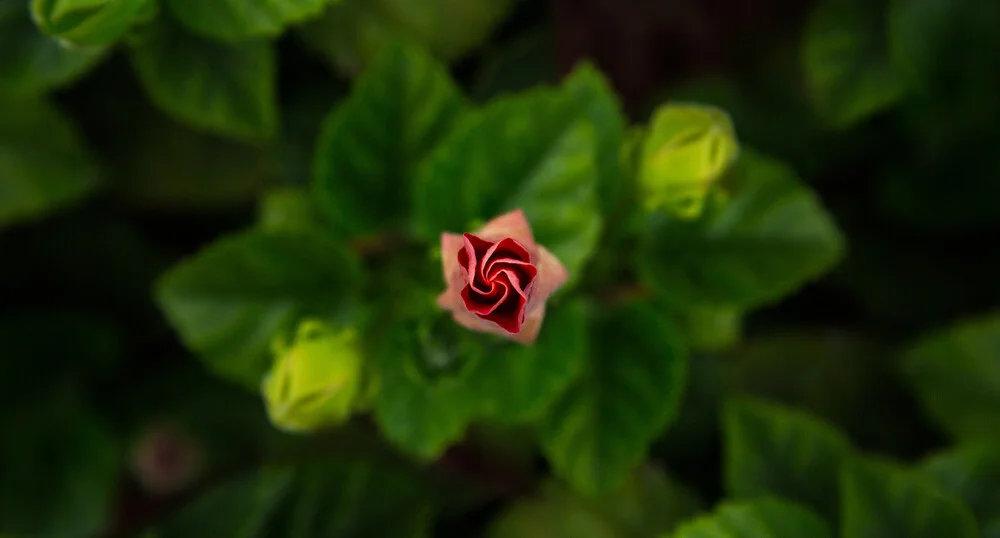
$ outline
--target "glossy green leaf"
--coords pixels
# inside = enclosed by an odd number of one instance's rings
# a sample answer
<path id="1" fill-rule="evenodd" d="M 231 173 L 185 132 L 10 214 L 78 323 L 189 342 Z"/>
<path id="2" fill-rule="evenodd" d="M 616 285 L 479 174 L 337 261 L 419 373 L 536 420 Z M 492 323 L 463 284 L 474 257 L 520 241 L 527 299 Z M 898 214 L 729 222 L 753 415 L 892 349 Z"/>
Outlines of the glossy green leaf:
<path id="1" fill-rule="evenodd" d="M 166 17 L 159 17 L 156 23 L 144 28 L 131 43 L 130 58 L 137 76 L 154 104 L 178 119 L 200 129 L 236 138 L 254 141 L 265 139 L 274 134 L 278 120 L 276 89 L 276 58 L 271 44 L 262 40 L 249 40 L 236 43 L 222 43 L 188 33 Z"/>
<path id="2" fill-rule="evenodd" d="M 804 68 L 814 104 L 827 121 L 838 127 L 848 127 L 895 104 L 903 94 L 904 87 L 889 61 L 884 16 L 885 7 L 881 3 L 862 0 L 823 0 L 814 9 L 809 20 L 802 49 Z"/>
<path id="3" fill-rule="evenodd" d="M 38 219 L 78 201 L 94 192 L 100 186 L 102 173 L 93 157 L 87 152 L 74 126 L 56 109 L 45 102 L 32 100 L 28 101 L 0 101 L 0 173 L 0 228 L 20 222 Z"/>
<path id="4" fill-rule="evenodd" d="M 22 403 L 23 409 L 4 409 L 0 417 L 0 429 L 17 434 L 5 436 L 5 442 L 0 445 L 0 458 L 15 465 L 5 465 L 0 477 L 0 535 L 9 534 L 50 538 L 85 538 L 96 535 L 107 527 L 118 482 L 120 448 L 109 427 L 89 410 L 71 391 L 46 391 L 35 385 L 35 391 Z"/>
<path id="5" fill-rule="evenodd" d="M 357 83 L 350 97 L 334 109 L 324 122 L 316 151 L 314 171 L 314 185 L 322 207 L 332 219 L 335 233 L 349 235 L 373 233 L 391 224 L 399 224 L 406 214 L 418 164 L 452 128 L 456 121 L 466 112 L 468 105 L 444 68 L 420 51 L 396 44 L 386 50 Z"/>
<path id="6" fill-rule="evenodd" d="M 841 465 L 850 452 L 850 444 L 842 434 L 817 418 L 794 409 L 754 400 L 737 400 L 729 403 L 725 410 L 723 419 L 726 489 L 730 498 L 747 499 L 768 495 L 793 499 L 833 522 L 837 514 L 837 482 Z"/>
<path id="7" fill-rule="evenodd" d="M 927 336 L 911 345 L 904 355 L 902 369 L 925 409 L 938 426 L 955 437 L 966 438 L 994 435 L 1000 419 L 1000 316 L 992 315 L 965 321 Z"/>
<path id="8" fill-rule="evenodd" d="M 28 0 L 0 0 L 0 50 L 5 51 L 0 58 L 0 96 L 19 96 L 36 94 L 58 88 L 74 81 L 96 65 L 104 56 L 107 49 L 102 47 L 70 48 L 63 46 L 54 38 L 41 33 L 32 21 Z"/>
<path id="9" fill-rule="evenodd" d="M 643 250 L 640 254 L 639 268 L 643 278 L 657 288 L 664 300 L 682 305 L 697 304 L 751 308 L 775 301 L 821 275 L 839 261 L 843 250 L 843 239 L 835 224 L 814 194 L 785 166 L 767 157 L 744 149 L 734 171 L 734 183 L 728 195 L 713 208 L 708 208 L 699 220 L 690 223 L 667 219 L 653 220 L 646 230 Z"/>
<path id="10" fill-rule="evenodd" d="M 192 31 L 206 37 L 229 41 L 238 41 L 255 38 L 268 37 L 276 37 L 284 31 L 286 27 L 319 15 L 330 0 L 218 0 L 214 1 L 192 0 L 165 0 L 165 5 L 177 20 Z"/>
<path id="11" fill-rule="evenodd" d="M 583 118 L 575 101 L 563 92 L 541 89 L 513 97 L 498 99 L 467 117 L 429 156 L 421 170 L 414 194 L 414 215 L 418 230 L 427 240 L 437 242 L 441 232 L 461 233 L 475 230 L 480 224 L 516 208 L 523 210 L 532 226 L 536 241 L 550 250 L 567 268 L 572 281 L 595 249 L 602 222 L 598 207 L 598 172 L 595 153 L 596 130 L 591 122 Z"/>
<path id="12" fill-rule="evenodd" d="M 1000 446 L 992 442 L 977 442 L 963 445 L 938 453 L 924 460 L 920 467 L 921 471 L 934 479 L 939 484 L 965 501 L 979 521 L 985 522 L 1000 518 L 1000 489 L 996 488 L 1000 481 Z"/>
<path id="13" fill-rule="evenodd" d="M 423 0 L 418 4 L 408 0 L 340 0 L 332 3 L 320 17 L 297 28 L 299 36 L 307 47 L 320 54 L 343 73 L 352 76 L 362 71 L 395 39 L 402 38 L 419 45 L 446 62 L 455 61 L 485 41 L 513 4 L 510 0 Z"/>
<path id="14" fill-rule="evenodd" d="M 829 526 L 819 517 L 807 509 L 793 502 L 781 499 L 765 497 L 747 501 L 729 502 L 720 505 L 713 513 L 703 516 L 681 525 L 669 538 L 833 538 L 833 533 Z"/>
<path id="15" fill-rule="evenodd" d="M 848 460 L 842 469 L 840 479 L 841 503 L 841 538 L 938 538 L 946 536 L 957 538 L 976 538 L 980 537 L 975 520 L 969 509 L 960 499 L 917 471 L 874 460 Z"/>
<path id="16" fill-rule="evenodd" d="M 449 443 L 459 438 L 473 419 L 481 417 L 507 423 L 521 423 L 536 419 L 578 374 L 586 352 L 585 319 L 581 304 L 572 303 L 558 306 L 550 306 L 537 341 L 529 347 L 471 333 L 455 324 L 449 317 L 441 318 L 431 331 L 407 324 L 394 327 L 379 354 L 381 388 L 376 406 L 376 417 L 384 434 L 399 446 L 422 458 L 437 457 Z"/>
<path id="17" fill-rule="evenodd" d="M 557 473 L 583 494 L 603 493 L 618 487 L 629 473 L 643 458 L 652 440 L 674 417 L 682 394 L 687 362 L 686 349 L 675 328 L 647 304 L 634 304 L 601 311 L 591 326 L 589 352 L 581 378 L 551 406 L 539 427 L 543 450 Z"/>
<path id="18" fill-rule="evenodd" d="M 350 305 L 361 278 L 358 262 L 338 244 L 316 235 L 301 233 L 253 230 L 221 239 L 173 267 L 157 284 L 157 300 L 168 319 L 188 347 L 202 356 L 209 368 L 218 374 L 257 390 L 262 376 L 269 366 L 268 353 L 271 339 L 278 331 L 289 330 L 304 316 L 331 317 Z"/>
<path id="19" fill-rule="evenodd" d="M 112 44 L 125 34 L 134 23 L 141 20 L 157 7 L 151 0 L 31 0 L 31 11 L 34 20 L 41 30 L 47 34 L 75 47 L 100 46 Z"/>

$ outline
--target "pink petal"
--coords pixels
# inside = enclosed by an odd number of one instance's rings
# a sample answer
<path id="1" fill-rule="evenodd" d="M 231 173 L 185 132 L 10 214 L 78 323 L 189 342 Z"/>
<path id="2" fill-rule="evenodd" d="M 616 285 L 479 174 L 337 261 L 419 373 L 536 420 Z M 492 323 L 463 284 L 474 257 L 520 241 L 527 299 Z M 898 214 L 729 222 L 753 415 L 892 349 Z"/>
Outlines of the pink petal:
<path id="1" fill-rule="evenodd" d="M 521 331 L 516 334 L 509 334 L 506 336 L 510 339 L 525 345 L 532 345 L 538 337 L 544 317 L 545 311 L 545 305 L 543 301 L 535 311 L 527 317 L 521 327 Z"/>
<path id="2" fill-rule="evenodd" d="M 534 311 L 540 308 L 544 308 L 544 302 L 568 280 L 568 272 L 559 260 L 553 254 L 543 247 L 539 246 L 537 254 L 537 273 L 531 303 L 528 307 L 528 317 L 532 315 Z"/>
<path id="3" fill-rule="evenodd" d="M 530 251 L 535 249 L 535 242 L 530 224 L 521 209 L 516 209 L 490 220 L 475 234 L 491 241 L 498 241 L 509 236 L 519 242 Z"/>
<path id="4" fill-rule="evenodd" d="M 464 284 L 465 279 L 462 274 L 462 270 L 457 261 L 457 255 L 459 251 L 463 249 L 464 245 L 463 239 L 461 235 L 448 233 L 441 234 L 441 250 L 443 273 L 444 279 L 450 289 L 458 293 Z"/>

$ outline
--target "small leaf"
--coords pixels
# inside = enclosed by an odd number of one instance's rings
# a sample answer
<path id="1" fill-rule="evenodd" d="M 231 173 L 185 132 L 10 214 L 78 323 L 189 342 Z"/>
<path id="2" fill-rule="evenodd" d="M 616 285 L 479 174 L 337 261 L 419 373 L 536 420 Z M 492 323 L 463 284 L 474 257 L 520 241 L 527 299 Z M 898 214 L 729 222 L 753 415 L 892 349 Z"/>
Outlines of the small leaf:
<path id="1" fill-rule="evenodd" d="M 467 117 L 430 155 L 421 170 L 414 196 L 414 216 L 418 230 L 425 239 L 436 242 L 442 232 L 460 233 L 473 230 L 476 222 L 483 222 L 514 209 L 521 208 L 531 223 L 536 241 L 550 250 L 568 270 L 572 282 L 596 248 L 602 221 L 598 207 L 598 172 L 595 160 L 595 129 L 591 122 L 583 118 L 571 96 L 547 88 L 515 96 L 498 99 Z"/>
<path id="2" fill-rule="evenodd" d="M 979 534 L 976 523 L 968 507 L 958 498 L 914 470 L 900 468 L 894 465 L 872 460 L 857 459 L 845 463 L 840 475 L 841 507 L 841 538 L 898 538 L 902 536 L 909 538 L 978 538 Z"/>
<path id="3" fill-rule="evenodd" d="M 736 400 L 727 406 L 724 413 L 725 479 L 728 496 L 735 499 L 751 499 L 758 496 L 770 495 L 792 499 L 834 522 L 837 512 L 837 482 L 841 465 L 851 450 L 848 440 L 838 431 L 816 418 L 793 409 L 753 400 Z"/>
<path id="4" fill-rule="evenodd" d="M 63 47 L 55 38 L 42 34 L 32 21 L 28 1 L 18 0 L 0 0 L 0 50 L 5 51 L 0 58 L 0 96 L 21 96 L 38 94 L 61 87 L 72 82 L 94 67 L 105 55 L 108 49 L 103 47 L 92 47 L 80 49 Z"/>
<path id="5" fill-rule="evenodd" d="M 972 438 L 993 435 L 1000 420 L 1000 315 L 991 315 L 965 321 L 925 337 L 912 345 L 904 354 L 902 365 L 903 372 L 930 416 L 938 426 L 957 438 Z"/>
<path id="6" fill-rule="evenodd" d="M 581 378 L 550 407 L 539 428 L 543 449 L 557 473 L 581 493 L 593 495 L 609 491 L 619 486 L 628 474 L 643 458 L 652 440 L 670 421 L 676 412 L 683 388 L 687 355 L 680 336 L 669 322 L 647 305 L 637 304 L 602 312 L 591 328 L 590 352 Z"/>
<path id="7" fill-rule="evenodd" d="M 160 17 L 137 35 L 131 46 L 131 61 L 136 74 L 152 101 L 164 111 L 195 127 L 235 138 L 256 141 L 268 138 L 274 134 L 278 120 L 276 89 L 276 58 L 271 44 L 262 40 L 249 40 L 231 44 L 214 41 L 187 33 L 166 17 Z"/>
<path id="8" fill-rule="evenodd" d="M 133 23 L 140 20 L 157 7 L 149 0 L 31 0 L 31 8 L 33 19 L 42 31 L 51 36 L 78 47 L 111 45 L 129 30 Z"/>
<path id="9" fill-rule="evenodd" d="M 43 102 L 32 100 L 27 102 L 16 101 L 0 102 L 3 112 L 0 116 L 0 174 L 0 228 L 20 222 L 38 219 L 80 200 L 93 192 L 101 183 L 101 170 L 83 146 L 74 126 L 58 110 Z"/>
<path id="10" fill-rule="evenodd" d="M 670 538 L 700 538 L 704 537 L 723 538 L 833 538 L 833 533 L 822 519 L 807 509 L 795 503 L 777 498 L 760 498 L 749 501 L 728 502 L 721 505 L 711 514 L 700 517 L 680 526 Z"/>
<path id="11" fill-rule="evenodd" d="M 376 232 L 389 224 L 398 224 L 409 208 L 409 198 L 418 163 L 447 134 L 469 106 L 444 68 L 420 51 L 395 44 L 386 50 L 358 81 L 350 97 L 334 109 L 324 122 L 316 151 L 314 171 L 314 185 L 322 207 L 330 217 L 338 234 L 358 235 Z"/>
<path id="12" fill-rule="evenodd" d="M 809 20 L 802 49 L 804 68 L 814 103 L 821 114 L 832 124 L 842 128 L 849 127 L 895 104 L 903 94 L 903 86 L 888 59 L 884 19 L 885 8 L 882 3 L 863 0 L 822 0 L 814 10 Z"/>
<path id="13" fill-rule="evenodd" d="M 984 522 L 1000 519 L 1000 490 L 996 487 L 1000 482 L 1000 447 L 996 443 L 978 442 L 959 446 L 934 455 L 923 462 L 920 467 L 921 471 L 932 478 L 943 487 L 965 501 L 979 521 Z"/>
<path id="14" fill-rule="evenodd" d="M 228 41 L 239 41 L 253 38 L 276 37 L 284 31 L 286 27 L 319 15 L 329 0 L 274 0 L 270 1 L 244 0 L 205 1 L 201 0 L 165 0 L 166 6 L 177 20 L 192 31 L 206 37 Z"/>
<path id="15" fill-rule="evenodd" d="M 835 224 L 814 194 L 785 166 L 767 157 L 744 149 L 734 171 L 736 182 L 729 200 L 707 210 L 698 221 L 690 223 L 668 220 L 654 221 L 646 231 L 644 251 L 640 253 L 639 269 L 644 279 L 657 287 L 664 300 L 682 305 L 698 304 L 751 308 L 772 302 L 792 292 L 830 268 L 839 260 L 843 249 L 843 239 Z"/>
<path id="16" fill-rule="evenodd" d="M 319 236 L 302 233 L 253 230 L 222 239 L 174 267 L 157 282 L 157 298 L 160 306 L 186 345 L 201 356 L 211 370 L 256 391 L 269 364 L 268 353 L 271 339 L 278 331 L 289 330 L 304 316 L 330 317 L 351 306 L 351 300 L 361 278 L 358 262 L 339 245 Z"/>

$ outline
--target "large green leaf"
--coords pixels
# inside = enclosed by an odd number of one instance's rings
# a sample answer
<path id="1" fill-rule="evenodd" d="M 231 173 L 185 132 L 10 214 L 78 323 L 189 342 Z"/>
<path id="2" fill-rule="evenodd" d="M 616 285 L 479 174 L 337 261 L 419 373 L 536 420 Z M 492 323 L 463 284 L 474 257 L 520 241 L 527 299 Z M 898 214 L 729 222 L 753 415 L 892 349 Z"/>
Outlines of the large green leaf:
<path id="1" fill-rule="evenodd" d="M 333 316 L 349 305 L 361 278 L 357 260 L 339 245 L 317 235 L 302 233 L 255 230 L 221 239 L 190 258 L 179 263 L 160 279 L 157 286 L 157 299 L 166 316 L 188 346 L 202 356 L 211 370 L 256 390 L 269 365 L 267 352 L 273 336 L 280 330 L 290 330 L 304 315 Z"/>
<path id="2" fill-rule="evenodd" d="M 198 128 L 237 138 L 255 141 L 267 138 L 274 134 L 278 120 L 276 89 L 276 58 L 271 44 L 263 40 L 248 40 L 237 43 L 222 43 L 188 33 L 168 18 L 162 16 L 137 35 L 131 44 L 131 61 L 137 75 L 152 101 L 166 112 Z"/>
<path id="3" fill-rule="evenodd" d="M 557 473 L 582 493 L 591 494 L 606 492 L 619 486 L 631 470 L 641 461 L 653 439 L 674 417 L 681 397 L 686 369 L 686 350 L 677 330 L 650 306 L 644 303 L 603 310 L 591 326 L 589 353 L 581 378 L 552 405 L 540 426 L 541 441 L 545 453 Z"/>
<path id="4" fill-rule="evenodd" d="M 107 48 L 95 47 L 81 49 L 64 47 L 55 38 L 42 34 L 32 21 L 27 0 L 0 0 L 0 50 L 5 51 L 0 57 L 0 95 L 21 95 L 35 94 L 57 88 L 72 82 L 96 65 L 106 52 Z"/>
<path id="5" fill-rule="evenodd" d="M 734 182 L 729 199 L 706 210 L 697 222 L 681 222 L 664 217 L 652 220 L 645 233 L 645 244 L 640 256 L 639 269 L 644 279 L 654 285 L 665 300 L 681 304 L 700 304 L 753 307 L 772 302 L 792 292 L 830 268 L 839 260 L 843 249 L 843 240 L 838 229 L 817 198 L 788 168 L 769 158 L 744 148 L 734 170 Z"/>
<path id="6" fill-rule="evenodd" d="M 100 46 L 112 44 L 128 31 L 133 23 L 155 14 L 156 4 L 151 0 L 30 0 L 33 19 L 42 31 L 75 47 Z"/>
<path id="7" fill-rule="evenodd" d="M 467 109 L 467 103 L 445 69 L 421 51 L 396 44 L 386 50 L 357 83 L 350 97 L 334 109 L 324 122 L 315 157 L 314 184 L 323 208 L 333 221 L 337 233 L 350 235 L 372 233 L 390 224 L 400 224 L 409 208 L 410 195 L 418 164 L 426 155 L 450 130 Z"/>
<path id="8" fill-rule="evenodd" d="M 44 102 L 32 100 L 28 101 L 0 101 L 0 167 L 0 228 L 19 222 L 37 219 L 77 201 L 93 192 L 101 183 L 101 172 L 96 162 L 83 146 L 74 126 L 53 107 Z"/>
<path id="9" fill-rule="evenodd" d="M 110 429 L 81 402 L 71 390 L 40 391 L 37 384 L 30 398 L 20 403 L 24 408 L 5 410 L 0 416 L 0 428 L 9 433 L 0 447 L 0 458 L 7 462 L 0 476 L 0 535 L 30 536 L 44 538 L 85 538 L 99 534 L 107 526 L 118 481 L 120 448 Z"/>
<path id="10" fill-rule="evenodd" d="M 841 433 L 820 420 L 800 411 L 755 400 L 737 400 L 727 405 L 724 414 L 725 466 L 724 472 L 727 492 L 732 499 L 749 499 L 759 496 L 770 495 L 793 499 L 834 521 L 837 513 L 837 482 L 841 465 L 850 450 L 849 442 Z"/>
<path id="11" fill-rule="evenodd" d="M 219 0 L 212 1 L 195 0 L 165 0 L 166 6 L 177 19 L 190 30 L 207 37 L 230 41 L 236 41 L 264 37 L 276 37 L 288 26 L 319 15 L 330 0 Z"/>
<path id="12" fill-rule="evenodd" d="M 845 462 L 840 475 L 841 505 L 841 538 L 941 538 L 978 538 L 979 534 L 975 520 L 968 507 L 958 498 L 917 471 L 874 460 L 854 459 Z"/>
<path id="13" fill-rule="evenodd" d="M 792 502 L 776 498 L 759 498 L 750 501 L 730 502 L 720 505 L 713 513 L 700 517 L 682 525 L 669 537 L 676 538 L 832 538 L 833 533 L 827 524 L 819 517 L 807 509 Z"/>
<path id="14" fill-rule="evenodd" d="M 986 522 L 1000 518 L 1000 489 L 996 488 L 1000 481 L 1000 447 L 994 442 L 978 442 L 959 446 L 936 454 L 924 460 L 920 467 L 923 472 L 933 478 L 941 485 L 965 501 L 980 522 Z"/>
<path id="15" fill-rule="evenodd" d="M 429 156 L 421 171 L 414 195 L 414 215 L 419 232 L 428 240 L 437 242 L 441 232 L 459 233 L 476 230 L 477 225 L 516 208 L 523 210 L 532 226 L 536 241 L 550 250 L 566 266 L 572 281 L 595 249 L 602 222 L 598 207 L 598 173 L 595 151 L 596 130 L 592 122 L 582 117 L 581 109 L 570 94 L 549 89 L 540 89 L 525 94 L 497 99 L 481 110 L 469 115 Z"/>
<path id="16" fill-rule="evenodd" d="M 882 3 L 865 0 L 823 0 L 814 9 L 808 24 L 802 49 L 805 72 L 815 106 L 826 120 L 839 127 L 848 127 L 894 104 L 902 95 L 904 87 L 889 62 L 885 32 L 884 15 L 885 7 Z"/>
<path id="17" fill-rule="evenodd" d="M 444 61 L 450 62 L 463 56 L 486 39 L 514 3 L 510 0 L 423 0 L 416 2 L 409 0 L 340 0 L 330 4 L 322 16 L 297 28 L 299 36 L 307 47 L 322 55 L 340 71 L 348 75 L 355 75 L 363 70 L 381 53 L 382 49 L 395 39 L 400 38 L 416 43 Z"/>
<path id="18" fill-rule="evenodd" d="M 419 326 L 401 324 L 393 328 L 379 355 L 381 387 L 375 416 L 384 434 L 406 450 L 422 458 L 437 457 L 448 444 L 461 436 L 472 419 L 482 417 L 504 422 L 520 423 L 537 418 L 577 375 L 586 352 L 585 319 L 582 306 L 576 302 L 564 305 L 550 305 L 538 339 L 532 347 L 498 341 L 493 337 L 474 334 L 456 325 L 449 317 L 441 318 L 437 327 L 427 332 Z"/>
<path id="19" fill-rule="evenodd" d="M 956 437 L 977 437 L 996 434 L 996 426 L 1000 421 L 1000 315 L 992 315 L 966 321 L 928 336 L 915 343 L 905 352 L 902 367 L 905 375 L 916 391 L 924 407 L 939 427 Z"/>

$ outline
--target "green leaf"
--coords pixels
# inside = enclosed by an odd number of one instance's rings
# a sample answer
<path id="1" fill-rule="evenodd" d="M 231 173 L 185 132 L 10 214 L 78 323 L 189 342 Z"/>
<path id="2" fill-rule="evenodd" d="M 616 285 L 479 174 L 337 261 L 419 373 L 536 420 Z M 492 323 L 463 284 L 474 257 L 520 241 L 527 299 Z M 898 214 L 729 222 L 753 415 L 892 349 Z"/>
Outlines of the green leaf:
<path id="1" fill-rule="evenodd" d="M 381 388 L 376 406 L 376 417 L 384 434 L 395 443 L 421 458 L 437 457 L 449 443 L 459 438 L 473 419 L 480 417 L 506 423 L 521 423 L 536 420 L 578 375 L 586 351 L 585 318 L 582 306 L 578 302 L 549 307 L 538 340 L 531 347 L 499 341 L 492 337 L 473 334 L 457 325 L 448 317 L 440 318 L 437 326 L 428 333 L 423 329 L 406 324 L 394 326 L 379 353 Z"/>
<path id="2" fill-rule="evenodd" d="M 568 270 L 572 282 L 596 248 L 602 222 L 598 207 L 598 174 L 595 151 L 595 127 L 583 117 L 571 95 L 548 89 L 541 89 L 513 97 L 500 98 L 467 117 L 430 155 L 422 167 L 414 195 L 414 214 L 418 230 L 427 240 L 437 242 L 441 232 L 461 233 L 474 230 L 476 225 L 517 208 L 523 210 L 532 226 L 536 241 L 550 250 Z"/>
<path id="3" fill-rule="evenodd" d="M 484 103 L 502 94 L 526 91 L 539 84 L 557 84 L 559 80 L 555 63 L 554 31 L 543 22 L 532 27 L 513 37 L 490 45 L 483 52 L 477 68 L 470 84 L 470 94 L 477 103 Z"/>
<path id="4" fill-rule="evenodd" d="M 398 224 L 409 208 L 410 193 L 419 162 L 452 128 L 456 121 L 466 112 L 468 105 L 444 68 L 420 51 L 396 44 L 385 51 L 357 83 L 350 97 L 333 110 L 324 122 L 318 143 L 314 171 L 314 184 L 323 209 L 331 218 L 338 233 L 356 235 L 375 232 L 389 224 Z"/>
<path id="5" fill-rule="evenodd" d="M 56 109 L 44 102 L 32 100 L 28 101 L 0 101 L 0 106 L 4 111 L 0 116 L 0 228 L 20 222 L 36 220 L 76 202 L 89 195 L 101 184 L 101 170 L 83 146 L 74 126 Z"/>
<path id="6" fill-rule="evenodd" d="M 723 503 L 711 514 L 698 518 L 680 526 L 678 530 L 670 536 L 674 538 L 700 538 L 704 537 L 721 538 L 832 538 L 834 533 L 817 515 L 793 502 L 775 498 L 761 498 L 756 500 Z"/>
<path id="7" fill-rule="evenodd" d="M 157 302 L 187 346 L 201 355 L 211 370 L 256 391 L 269 364 L 268 353 L 271 339 L 278 331 L 289 330 L 304 316 L 328 317 L 338 315 L 341 309 L 349 308 L 361 277 L 357 260 L 339 245 L 317 235 L 300 233 L 254 230 L 221 239 L 190 258 L 179 263 L 160 279 L 157 285 Z"/>
<path id="8" fill-rule="evenodd" d="M 888 59 L 884 17 L 885 8 L 882 3 L 862 0 L 822 0 L 814 10 L 809 20 L 802 49 L 805 73 L 814 103 L 821 115 L 833 125 L 843 128 L 849 127 L 895 104 L 903 94 L 903 86 Z"/>
<path id="9" fill-rule="evenodd" d="M 321 16 L 297 28 L 299 36 L 308 48 L 323 56 L 342 73 L 353 76 L 367 68 L 371 63 L 393 40 L 401 38 L 417 44 L 435 56 L 447 62 L 456 60 L 484 42 L 514 4 L 511 0 L 423 0 L 418 5 L 409 0 L 340 0 L 331 4 Z"/>
<path id="10" fill-rule="evenodd" d="M 981 538 L 1000 538 L 1000 518 L 989 521 L 982 526 Z"/>
<path id="11" fill-rule="evenodd" d="M 177 20 L 192 31 L 206 37 L 228 41 L 239 41 L 248 39 L 265 37 L 270 38 L 276 37 L 291 25 L 319 15 L 329 0 L 323 0 L 226 0 L 209 1 L 197 0 L 165 0 L 166 6 Z"/>
<path id="12" fill-rule="evenodd" d="M 110 429 L 79 400 L 72 391 L 44 391 L 39 398 L 38 386 L 21 409 L 12 409 L 0 418 L 0 429 L 16 434 L 6 436 L 0 447 L 0 458 L 15 465 L 6 465 L 0 477 L 0 535 L 8 534 L 49 538 L 85 538 L 99 534 L 105 529 L 118 483 L 120 448 Z"/>
<path id="13" fill-rule="evenodd" d="M 676 329 L 649 305 L 631 304 L 601 312 L 590 328 L 589 356 L 580 379 L 550 407 L 540 426 L 541 446 L 557 473 L 581 493 L 593 495 L 609 491 L 619 486 L 628 474 L 643 458 L 652 440 L 674 418 L 681 396 L 686 369 L 686 350 Z"/>
<path id="14" fill-rule="evenodd" d="M 610 219 L 617 216 L 615 212 L 622 209 L 621 205 L 628 194 L 629 185 L 622 174 L 620 158 L 620 154 L 625 138 L 626 119 L 613 89 L 603 75 L 591 63 L 583 63 L 575 68 L 564 80 L 563 87 L 573 98 L 580 108 L 580 113 L 592 122 L 595 128 L 595 163 L 598 169 L 598 186 L 599 202 L 606 217 Z"/>
<path id="15" fill-rule="evenodd" d="M 74 46 L 102 46 L 112 44 L 127 32 L 133 24 L 149 14 L 157 6 L 149 0 L 31 0 L 31 11 L 34 20 L 41 30 L 47 34 Z"/>
<path id="16" fill-rule="evenodd" d="M 324 231 L 325 225 L 314 199 L 306 189 L 298 187 L 275 187 L 265 192 L 260 199 L 258 209 L 258 225 L 265 229 L 279 231 L 283 230 L 292 231 Z"/>
<path id="17" fill-rule="evenodd" d="M 276 58 L 271 44 L 262 40 L 249 40 L 236 43 L 222 43 L 190 34 L 165 17 L 160 17 L 132 40 L 130 54 L 133 68 L 151 100 L 164 111 L 195 127 L 235 138 L 256 141 L 268 138 L 274 134 L 278 120 L 276 89 Z"/>
<path id="18" fill-rule="evenodd" d="M 946 536 L 950 538 L 978 538 L 979 534 L 976 523 L 968 507 L 959 499 L 916 471 L 873 460 L 858 459 L 847 461 L 842 469 L 840 479 L 841 503 L 841 538 L 938 538 Z"/>
<path id="19" fill-rule="evenodd" d="M 37 94 L 58 88 L 74 81 L 96 65 L 104 56 L 107 48 L 95 47 L 80 49 L 65 47 L 52 37 L 42 34 L 32 21 L 28 2 L 23 0 L 0 0 L 0 48 L 4 53 L 0 58 L 0 96 L 20 96 Z"/>
<path id="20" fill-rule="evenodd" d="M 833 522 L 837 513 L 837 482 L 841 465 L 851 450 L 848 440 L 831 426 L 810 415 L 793 409 L 753 400 L 737 400 L 726 406 L 724 413 L 725 479 L 728 496 L 735 499 L 749 499 L 759 496 L 771 495 L 795 500 Z"/>
<path id="21" fill-rule="evenodd" d="M 905 351 L 901 368 L 927 412 L 937 425 L 956 438 L 971 438 L 993 435 L 1000 420 L 1000 315 L 991 315 L 965 321 L 929 335 L 913 344 Z"/>
<path id="22" fill-rule="evenodd" d="M 943 487 L 965 501 L 979 521 L 986 522 L 1000 518 L 1000 491 L 996 486 L 1000 481 L 1000 446 L 990 442 L 978 442 L 958 446 L 927 458 L 920 466 L 921 471 L 932 478 Z"/>
<path id="23" fill-rule="evenodd" d="M 640 254 L 639 269 L 643 278 L 657 288 L 664 300 L 682 305 L 699 304 L 750 308 L 773 302 L 792 292 L 832 267 L 842 257 L 843 241 L 840 232 L 815 195 L 785 166 L 769 158 L 744 148 L 734 170 L 735 182 L 728 200 L 706 210 L 698 221 L 689 223 L 661 218 L 652 222 L 646 230 L 643 250 Z"/>

